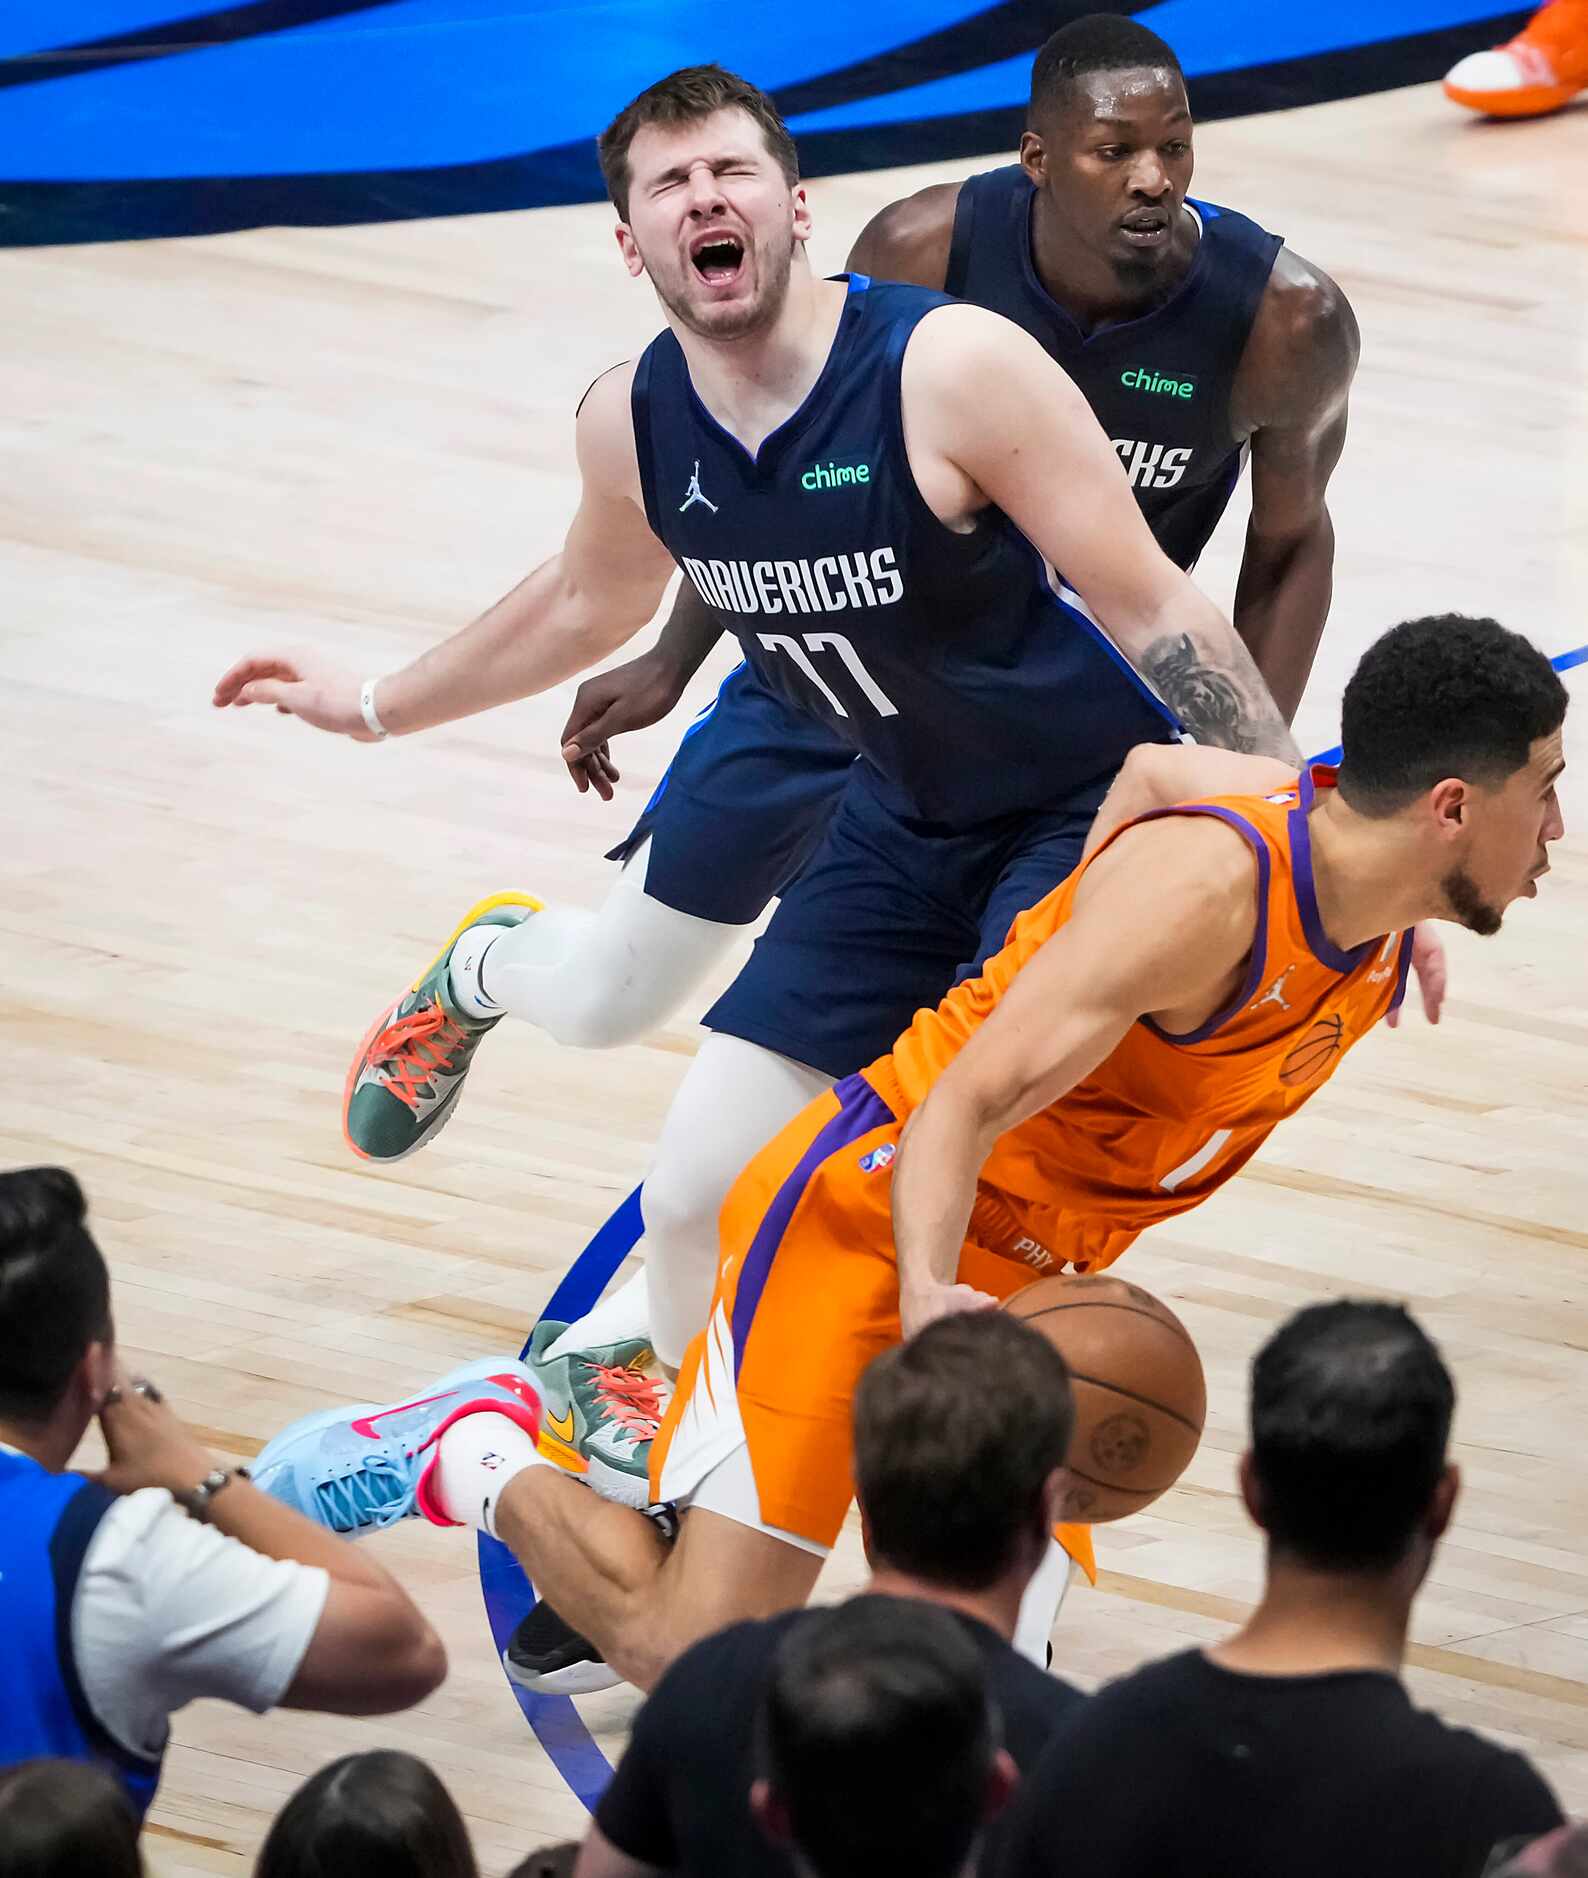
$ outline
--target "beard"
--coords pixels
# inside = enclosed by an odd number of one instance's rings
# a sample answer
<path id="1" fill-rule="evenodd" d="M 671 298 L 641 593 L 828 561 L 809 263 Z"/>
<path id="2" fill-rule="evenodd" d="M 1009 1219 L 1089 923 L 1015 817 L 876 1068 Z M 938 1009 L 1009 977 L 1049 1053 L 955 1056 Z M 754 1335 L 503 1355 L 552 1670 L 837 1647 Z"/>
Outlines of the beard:
<path id="1" fill-rule="evenodd" d="M 1463 926 L 1481 936 L 1492 936 L 1500 931 L 1503 921 L 1503 911 L 1486 901 L 1466 868 L 1458 866 L 1447 873 L 1439 884 L 1454 917 Z"/>
<path id="2" fill-rule="evenodd" d="M 753 259 L 758 271 L 759 288 L 749 300 L 729 307 L 720 304 L 697 307 L 687 293 L 693 264 L 684 262 L 685 274 L 668 284 L 646 264 L 655 291 L 665 310 L 689 331 L 706 340 L 732 340 L 742 338 L 774 324 L 785 304 L 796 243 L 791 236 L 786 247 L 771 253 L 759 246 L 744 258 L 747 266 Z"/>

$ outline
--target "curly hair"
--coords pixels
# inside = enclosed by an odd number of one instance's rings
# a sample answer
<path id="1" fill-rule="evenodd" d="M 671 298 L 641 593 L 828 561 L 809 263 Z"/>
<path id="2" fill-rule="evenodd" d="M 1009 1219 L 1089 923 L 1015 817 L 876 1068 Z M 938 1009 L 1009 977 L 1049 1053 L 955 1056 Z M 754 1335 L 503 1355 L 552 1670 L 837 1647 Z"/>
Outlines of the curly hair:
<path id="1" fill-rule="evenodd" d="M 1394 814 L 1448 776 L 1493 788 L 1527 763 L 1533 743 L 1560 728 L 1567 706 L 1567 691 L 1545 655 L 1522 636 L 1489 619 L 1451 613 L 1414 619 L 1391 628 L 1367 649 L 1346 687 L 1342 704 L 1341 798 L 1356 811 L 1374 817 Z"/>

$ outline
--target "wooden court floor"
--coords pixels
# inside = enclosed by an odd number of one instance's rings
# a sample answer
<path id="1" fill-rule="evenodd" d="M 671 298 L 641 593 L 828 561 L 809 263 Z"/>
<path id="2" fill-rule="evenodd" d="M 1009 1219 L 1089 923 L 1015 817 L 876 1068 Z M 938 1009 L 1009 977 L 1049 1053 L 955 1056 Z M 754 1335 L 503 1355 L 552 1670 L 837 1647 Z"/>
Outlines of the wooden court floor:
<path id="1" fill-rule="evenodd" d="M 518 1027 L 485 1050 L 458 1120 L 432 1151 L 385 1173 L 355 1164 L 338 1136 L 340 1079 L 361 1029 L 479 893 L 511 885 L 592 904 L 609 877 L 601 859 L 664 767 L 678 723 L 630 740 L 617 804 L 575 797 L 555 752 L 569 691 L 398 746 L 354 747 L 258 712 L 221 717 L 207 705 L 212 679 L 241 649 L 312 641 L 378 672 L 463 622 L 555 547 L 572 506 L 571 411 L 585 383 L 655 330 L 652 298 L 620 272 L 604 207 L 436 222 L 13 253 L 0 258 L 0 670 L 6 837 L 0 849 L 0 991 L 6 1013 L 0 1161 L 67 1163 L 84 1179 L 114 1272 L 122 1341 L 219 1453 L 246 1458 L 288 1418 L 344 1398 L 387 1398 L 487 1348 L 514 1349 L 570 1259 L 636 1179 L 697 1035 L 689 1012 L 644 1047 L 580 1056 Z M 1150 1512 L 1102 1537 L 1103 1585 L 1072 1595 L 1056 1638 L 1058 1667 L 1086 1684 L 1225 1630 L 1258 1586 L 1261 1552 L 1232 1492 L 1249 1355 L 1278 1319 L 1315 1297 L 1373 1291 L 1409 1300 L 1457 1369 L 1463 1501 L 1416 1619 L 1412 1682 L 1424 1701 L 1533 1752 L 1569 1802 L 1588 1812 L 1588 1170 L 1584 1170 L 1588 708 L 1568 729 L 1567 838 L 1541 894 L 1486 943 L 1455 935 L 1448 1021 L 1371 1038 L 1327 1093 L 1211 1205 L 1133 1250 L 1128 1274 L 1169 1298 L 1201 1343 L 1213 1391 L 1208 1435 L 1183 1484 Z M 1578 187 L 1588 115 L 1489 128 L 1458 119 L 1429 88 L 1209 127 L 1199 135 L 1198 193 L 1252 212 L 1340 278 L 1365 335 L 1349 445 L 1331 497 L 1339 539 L 1335 612 L 1299 725 L 1308 749 L 1334 743 L 1341 683 L 1365 641 L 1398 617 L 1451 608 L 1494 613 L 1557 653 L 1588 643 L 1588 210 Z M 411 1525 L 378 1543 L 447 1637 L 451 1679 L 411 1715 L 367 1722 L 194 1708 L 181 1716 L 149 1839 L 160 1871 L 244 1873 L 273 1812 L 303 1776 L 344 1750 L 395 1743 L 431 1759 L 466 1809 L 488 1874 L 580 1824 L 581 1809 L 525 1729 L 492 1653 L 466 1537 Z M 975 164 L 819 181 L 815 260 L 836 270 L 861 222 L 887 199 Z M 1242 498 L 1198 576 L 1227 604 L 1244 526 Z M 618 1752 L 634 1698 L 617 1691 L 582 1705 L 608 1752 Z M 857 1575 L 852 1541 L 832 1567 L 835 1588 Z"/>

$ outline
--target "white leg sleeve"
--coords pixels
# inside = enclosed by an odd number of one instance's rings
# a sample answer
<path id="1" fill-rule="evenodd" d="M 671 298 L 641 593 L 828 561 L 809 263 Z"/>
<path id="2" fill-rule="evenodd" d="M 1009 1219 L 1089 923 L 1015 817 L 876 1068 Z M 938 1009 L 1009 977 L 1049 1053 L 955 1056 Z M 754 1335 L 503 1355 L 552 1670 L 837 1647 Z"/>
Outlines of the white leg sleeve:
<path id="1" fill-rule="evenodd" d="M 641 1201 L 646 1230 L 639 1247 L 647 1259 L 646 1270 L 562 1334 L 549 1355 L 643 1333 L 641 1312 L 648 1307 L 649 1333 L 657 1357 L 676 1368 L 694 1334 L 705 1325 L 719 1257 L 718 1216 L 729 1187 L 748 1160 L 832 1080 L 829 1076 L 737 1038 L 714 1032 L 708 1036 L 686 1074 L 665 1119 L 654 1164 L 644 1183 Z"/>
<path id="2" fill-rule="evenodd" d="M 655 1161 L 642 1189 L 652 1341 L 659 1359 L 672 1366 L 680 1362 L 689 1341 L 706 1323 L 719 1257 L 718 1217 L 728 1190 L 749 1159 L 833 1081 L 828 1075 L 736 1037 L 714 1032 L 708 1036 L 681 1084 L 665 1120 Z"/>
<path id="3" fill-rule="evenodd" d="M 643 891 L 649 842 L 621 872 L 600 910 L 549 906 L 493 940 L 481 970 L 489 997 L 512 1015 L 533 1023 L 560 1042 L 580 1048 L 608 1048 L 642 1039 L 668 1019 L 728 949 L 751 929 L 705 920 L 671 908 Z"/>
<path id="4" fill-rule="evenodd" d="M 1013 1642 L 1016 1649 L 1039 1667 L 1046 1667 L 1049 1639 L 1063 1602 L 1072 1569 L 1072 1561 L 1058 1541 L 1050 1538 L 1045 1558 L 1029 1582 L 1022 1600 Z"/>

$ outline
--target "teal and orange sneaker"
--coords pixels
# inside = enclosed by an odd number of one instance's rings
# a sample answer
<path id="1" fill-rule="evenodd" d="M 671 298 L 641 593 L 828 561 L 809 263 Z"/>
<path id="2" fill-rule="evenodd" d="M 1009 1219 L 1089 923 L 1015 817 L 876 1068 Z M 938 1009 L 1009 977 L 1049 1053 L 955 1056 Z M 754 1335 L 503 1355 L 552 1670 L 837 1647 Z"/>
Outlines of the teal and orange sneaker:
<path id="1" fill-rule="evenodd" d="M 579 1477 L 604 1497 L 640 1510 L 650 1504 L 649 1467 L 651 1447 L 671 1394 L 671 1385 L 663 1378 L 645 1371 L 653 1355 L 645 1339 L 633 1339 L 548 1358 L 547 1351 L 568 1327 L 563 1322 L 541 1321 L 534 1330 L 523 1360 L 543 1405 L 539 1451 Z"/>
<path id="2" fill-rule="evenodd" d="M 542 904 L 525 894 L 503 893 L 485 898 L 470 909 L 428 968 L 377 1020 L 363 1040 L 348 1074 L 344 1096 L 344 1134 L 350 1148 L 363 1159 L 394 1162 L 423 1147 L 451 1117 L 479 1041 L 501 1018 L 477 1018 L 460 1010 L 451 999 L 450 968 L 454 946 L 466 931 L 478 925 L 517 926 Z"/>

